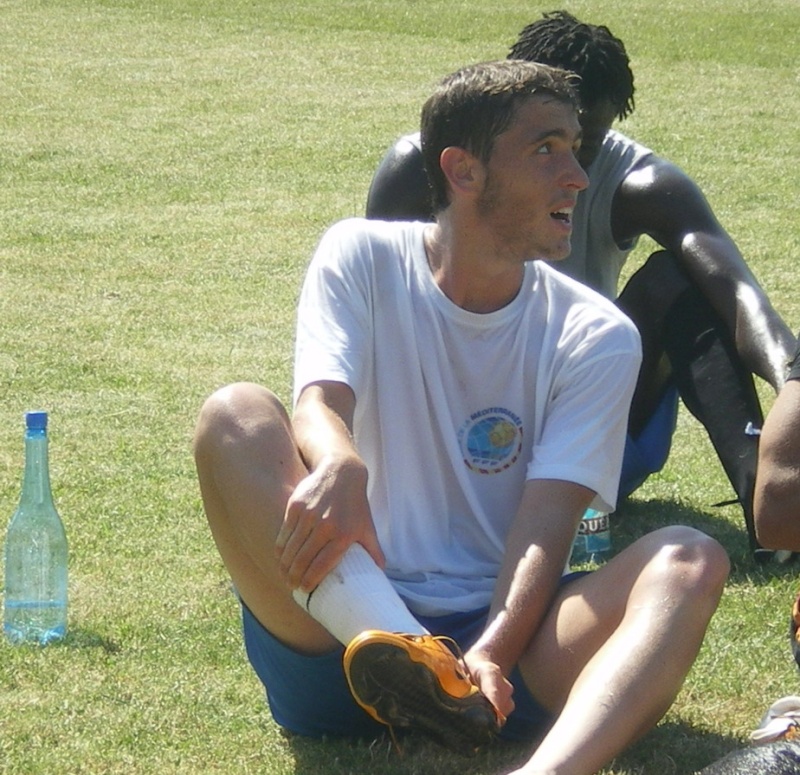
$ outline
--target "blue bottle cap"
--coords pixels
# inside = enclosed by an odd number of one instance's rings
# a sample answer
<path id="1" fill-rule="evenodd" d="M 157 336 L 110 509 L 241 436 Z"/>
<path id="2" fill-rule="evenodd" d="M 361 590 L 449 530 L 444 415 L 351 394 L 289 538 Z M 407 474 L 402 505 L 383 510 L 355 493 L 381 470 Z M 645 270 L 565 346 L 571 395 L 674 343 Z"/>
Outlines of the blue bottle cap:
<path id="1" fill-rule="evenodd" d="M 46 411 L 30 411 L 25 413 L 26 427 L 29 430 L 46 430 L 48 416 Z"/>

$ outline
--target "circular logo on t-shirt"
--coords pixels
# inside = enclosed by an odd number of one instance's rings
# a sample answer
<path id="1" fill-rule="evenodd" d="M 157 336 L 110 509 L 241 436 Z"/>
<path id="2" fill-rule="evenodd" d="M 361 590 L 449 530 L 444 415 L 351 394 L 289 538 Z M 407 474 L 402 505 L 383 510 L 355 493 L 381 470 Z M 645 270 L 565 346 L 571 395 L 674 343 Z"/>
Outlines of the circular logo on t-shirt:
<path id="1" fill-rule="evenodd" d="M 523 433 L 521 420 L 512 412 L 504 408 L 494 407 L 474 412 L 462 426 L 459 432 L 459 441 L 464 461 L 468 468 L 478 473 L 488 474 L 497 473 L 507 469 L 518 459 L 522 446 Z"/>

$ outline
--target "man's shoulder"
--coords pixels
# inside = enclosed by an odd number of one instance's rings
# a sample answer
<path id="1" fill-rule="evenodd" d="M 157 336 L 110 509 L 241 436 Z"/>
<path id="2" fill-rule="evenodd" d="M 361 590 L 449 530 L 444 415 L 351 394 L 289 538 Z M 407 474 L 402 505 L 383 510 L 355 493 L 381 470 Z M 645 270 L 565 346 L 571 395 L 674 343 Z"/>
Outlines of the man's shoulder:
<path id="1" fill-rule="evenodd" d="M 404 155 L 409 154 L 416 154 L 421 153 L 421 140 L 420 133 L 419 131 L 401 136 L 394 144 L 394 148 L 396 152 Z"/>
<path id="2" fill-rule="evenodd" d="M 391 243 L 406 239 L 409 235 L 414 236 L 426 225 L 422 223 L 410 221 L 381 221 L 358 216 L 354 216 L 339 220 L 331 225 L 325 232 L 323 239 L 339 241 L 347 241 L 361 243 Z"/>
<path id="3" fill-rule="evenodd" d="M 577 316 L 581 318 L 581 325 L 585 325 L 591 320 L 593 325 L 609 326 L 622 332 L 623 336 L 638 344 L 638 331 L 629 317 L 612 301 L 583 283 L 566 275 L 544 261 L 536 261 L 536 268 L 539 276 L 546 285 L 555 303 L 563 308 L 567 319 L 574 321 Z"/>
<path id="4" fill-rule="evenodd" d="M 612 180 L 621 181 L 633 170 L 645 164 L 650 160 L 657 158 L 653 151 L 646 146 L 615 130 L 609 130 L 604 138 L 600 152 L 588 171 L 590 179 L 596 185 L 598 181 L 603 180 L 607 181 Z"/>
<path id="5" fill-rule="evenodd" d="M 627 152 L 635 152 L 641 154 L 651 154 L 654 152 L 649 147 L 625 134 L 615 129 L 609 129 L 603 141 L 603 147 L 616 154 Z"/>
<path id="6" fill-rule="evenodd" d="M 690 180 L 689 176 L 675 163 L 660 155 L 646 146 L 615 130 L 609 130 L 603 144 L 603 152 L 606 158 L 606 163 L 617 164 L 621 163 L 627 165 L 628 172 L 625 180 L 636 178 L 639 186 L 644 186 L 648 180 L 652 185 L 664 179 L 668 180 L 670 184 L 681 181 Z"/>
<path id="7" fill-rule="evenodd" d="M 420 222 L 404 221 L 386 221 L 374 220 L 361 217 L 351 217 L 339 221 L 330 226 L 322 236 L 317 254 L 320 260 L 326 263 L 334 262 L 340 264 L 374 264 L 388 257 L 397 260 L 410 257 L 418 245 L 422 243 L 422 232 L 426 224 Z"/>

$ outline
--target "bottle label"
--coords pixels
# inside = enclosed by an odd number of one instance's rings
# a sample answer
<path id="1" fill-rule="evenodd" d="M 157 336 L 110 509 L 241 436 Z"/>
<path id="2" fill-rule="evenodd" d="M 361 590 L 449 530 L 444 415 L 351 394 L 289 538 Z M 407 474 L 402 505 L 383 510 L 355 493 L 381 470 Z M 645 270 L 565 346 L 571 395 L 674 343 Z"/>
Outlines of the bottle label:
<path id="1" fill-rule="evenodd" d="M 587 536 L 594 535 L 608 531 L 610 526 L 609 515 L 601 512 L 596 512 L 595 516 L 581 519 L 578 529 L 578 536 Z"/>

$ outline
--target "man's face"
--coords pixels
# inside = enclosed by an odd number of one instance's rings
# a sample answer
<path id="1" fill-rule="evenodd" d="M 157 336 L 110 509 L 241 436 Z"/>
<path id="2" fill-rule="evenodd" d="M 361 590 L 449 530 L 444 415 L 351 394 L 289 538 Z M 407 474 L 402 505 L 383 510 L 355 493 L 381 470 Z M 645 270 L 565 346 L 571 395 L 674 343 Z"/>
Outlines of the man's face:
<path id="1" fill-rule="evenodd" d="M 605 137 L 611 127 L 616 116 L 616 110 L 610 102 L 602 101 L 581 112 L 579 118 L 583 133 L 583 137 L 578 156 L 581 166 L 586 170 L 598 155 Z"/>
<path id="2" fill-rule="evenodd" d="M 535 258 L 558 259 L 569 255 L 572 213 L 578 193 L 588 185 L 588 179 L 576 156 L 580 145 L 581 129 L 576 113 L 571 106 L 546 95 L 534 95 L 521 105 L 511 126 L 496 138 L 491 156 L 486 166 L 483 189 L 477 202 L 478 213 L 493 228 L 499 251 L 524 260 Z"/>

